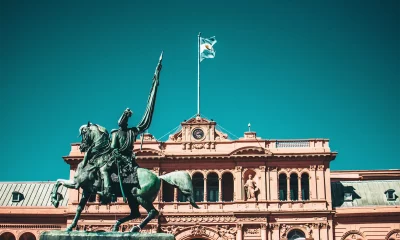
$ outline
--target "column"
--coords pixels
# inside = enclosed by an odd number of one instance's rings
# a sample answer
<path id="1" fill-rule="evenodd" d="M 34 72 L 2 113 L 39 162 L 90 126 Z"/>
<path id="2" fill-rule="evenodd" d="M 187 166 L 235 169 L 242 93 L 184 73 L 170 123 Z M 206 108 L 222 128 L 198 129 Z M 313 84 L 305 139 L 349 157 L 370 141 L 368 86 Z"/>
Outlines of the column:
<path id="1" fill-rule="evenodd" d="M 163 181 L 161 181 L 159 195 L 159 202 L 163 202 Z"/>
<path id="2" fill-rule="evenodd" d="M 271 238 L 269 239 L 274 240 L 278 240 L 280 239 L 279 232 L 279 224 L 272 224 L 271 227 Z"/>
<path id="3" fill-rule="evenodd" d="M 267 240 L 267 225 L 265 224 L 261 224 L 261 240 Z"/>
<path id="4" fill-rule="evenodd" d="M 311 165 L 309 169 L 309 180 L 310 196 L 310 200 L 316 200 L 317 198 L 317 192 L 316 183 L 317 185 L 316 178 L 316 173 L 315 168 L 316 170 L 316 165 Z"/>
<path id="5" fill-rule="evenodd" d="M 330 168 L 326 168 L 324 176 L 325 176 L 326 195 L 326 199 L 328 203 L 328 207 L 327 205 L 328 210 L 331 210 L 332 208 L 332 203 L 331 190 L 330 173 Z"/>
<path id="6" fill-rule="evenodd" d="M 221 202 L 222 202 L 222 189 L 223 191 L 222 186 L 222 177 L 217 178 L 219 179 L 219 190 L 218 195 L 219 193 L 218 197 L 218 201 Z"/>
<path id="7" fill-rule="evenodd" d="M 298 200 L 302 200 L 302 198 L 301 191 L 302 193 L 301 188 L 301 175 L 299 175 L 298 178 Z"/>
<path id="8" fill-rule="evenodd" d="M 236 166 L 235 169 L 235 182 L 234 186 L 235 192 L 235 200 L 239 200 L 240 201 L 244 200 L 243 197 L 243 188 L 242 183 L 243 185 L 242 176 L 242 167 L 240 166 Z"/>
<path id="9" fill-rule="evenodd" d="M 288 201 L 291 200 L 290 191 L 290 176 L 288 173 L 287 178 L 287 199 Z"/>
<path id="10" fill-rule="evenodd" d="M 323 239 L 328 239 L 328 234 L 327 229 L 328 231 L 327 227 L 327 223 L 320 223 L 320 238 Z"/>
<path id="11" fill-rule="evenodd" d="M 174 190 L 174 202 L 178 202 L 178 188 L 175 187 Z"/>
<path id="12" fill-rule="evenodd" d="M 236 228 L 237 226 L 237 229 L 236 240 L 242 240 L 242 224 L 237 224 Z"/>
<path id="13" fill-rule="evenodd" d="M 318 200 L 324 200 L 325 198 L 325 181 L 323 172 L 324 170 L 324 165 L 319 165 L 318 164 L 316 173 L 317 189 L 317 196 Z"/>
<path id="14" fill-rule="evenodd" d="M 270 200 L 278 200 L 278 174 L 276 166 L 271 168 L 267 168 L 269 169 L 270 178 L 268 179 L 270 190 Z"/>
<path id="15" fill-rule="evenodd" d="M 329 240 L 333 240 L 334 239 L 333 236 L 333 226 L 332 228 L 333 224 L 333 220 L 328 220 L 328 227 L 327 225 L 328 233 L 328 238 Z"/>
<path id="16" fill-rule="evenodd" d="M 206 202 L 207 202 L 207 179 L 205 176 L 204 181 L 204 192 L 203 201 Z"/>
<path id="17" fill-rule="evenodd" d="M 313 235 L 314 239 L 318 240 L 321 239 L 320 236 L 319 223 L 316 223 L 312 226 L 314 226 Z M 324 239 L 323 237 L 322 239 Z"/>
<path id="18" fill-rule="evenodd" d="M 266 180 L 266 167 L 264 166 L 260 166 L 260 172 L 261 182 L 259 188 L 260 189 L 259 196 L 259 200 L 266 200 L 267 193 Z"/>

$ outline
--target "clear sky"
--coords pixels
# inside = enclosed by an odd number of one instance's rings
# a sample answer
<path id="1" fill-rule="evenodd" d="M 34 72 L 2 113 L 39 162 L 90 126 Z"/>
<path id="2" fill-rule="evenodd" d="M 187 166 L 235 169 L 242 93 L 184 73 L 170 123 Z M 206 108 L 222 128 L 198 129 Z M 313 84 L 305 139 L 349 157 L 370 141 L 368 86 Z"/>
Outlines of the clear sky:
<path id="1" fill-rule="evenodd" d="M 2 0 L 0 4 L 0 124 L 1 128 L 0 181 L 45 181 L 69 177 L 68 166 L 61 157 L 69 154 L 70 143 L 80 141 L 77 137 L 79 126 L 90 121 L 110 129 L 117 128 L 117 120 L 125 108 L 130 107 L 135 114 L 130 121 L 131 126 L 139 122 L 144 111 L 153 73 L 161 50 L 165 53 L 153 122 L 149 132 L 159 138 L 196 113 L 197 87 L 197 36 L 199 31 L 204 36 L 216 36 L 216 58 L 203 60 L 201 69 L 202 113 L 238 137 L 243 136 L 249 122 L 257 135 L 265 139 L 329 138 L 331 149 L 339 153 L 332 165 L 332 170 L 357 169 L 400 169 L 398 154 L 400 130 L 400 1 L 350 1 L 346 0 L 328 1 L 191 1 L 184 0 L 168 1 L 163 0 L 129 1 L 22 1 Z"/>

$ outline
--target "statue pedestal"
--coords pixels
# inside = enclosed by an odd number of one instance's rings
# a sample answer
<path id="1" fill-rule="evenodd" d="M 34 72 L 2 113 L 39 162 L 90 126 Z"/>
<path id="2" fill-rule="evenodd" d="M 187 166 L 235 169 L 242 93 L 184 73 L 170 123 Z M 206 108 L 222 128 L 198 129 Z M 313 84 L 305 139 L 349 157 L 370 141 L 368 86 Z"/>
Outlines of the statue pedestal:
<path id="1" fill-rule="evenodd" d="M 66 231 L 45 231 L 40 236 L 40 240 L 148 240 L 152 239 L 159 240 L 175 240 L 175 236 L 171 234 L 161 233 L 144 233 L 110 232 L 97 232 L 75 231 L 68 232 Z"/>

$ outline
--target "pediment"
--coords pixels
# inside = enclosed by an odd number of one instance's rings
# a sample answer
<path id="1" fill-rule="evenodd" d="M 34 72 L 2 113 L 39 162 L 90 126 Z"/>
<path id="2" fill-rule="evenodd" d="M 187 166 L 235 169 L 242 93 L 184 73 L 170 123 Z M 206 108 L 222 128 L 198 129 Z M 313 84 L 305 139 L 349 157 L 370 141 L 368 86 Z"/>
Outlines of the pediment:
<path id="1" fill-rule="evenodd" d="M 268 150 L 264 148 L 260 147 L 254 147 L 250 146 L 252 147 L 243 147 L 235 150 L 230 153 L 231 156 L 254 155 L 272 155 L 272 153 Z"/>
<path id="2" fill-rule="evenodd" d="M 212 122 L 213 121 L 207 120 L 209 119 L 198 117 L 194 117 L 196 118 L 192 118 L 188 120 L 185 122 L 183 123 L 188 124 L 208 124 Z"/>

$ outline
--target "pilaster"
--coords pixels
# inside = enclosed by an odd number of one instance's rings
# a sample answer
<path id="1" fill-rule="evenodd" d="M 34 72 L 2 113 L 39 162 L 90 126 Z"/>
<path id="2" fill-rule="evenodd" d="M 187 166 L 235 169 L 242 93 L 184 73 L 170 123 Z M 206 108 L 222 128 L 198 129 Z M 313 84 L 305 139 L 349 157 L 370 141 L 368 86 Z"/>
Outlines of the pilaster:
<path id="1" fill-rule="evenodd" d="M 266 200 L 267 193 L 266 180 L 266 168 L 265 166 L 261 166 L 259 167 L 260 171 L 260 178 L 261 176 L 260 182 L 261 180 L 259 188 L 260 190 L 259 196 L 259 200 Z"/>
<path id="2" fill-rule="evenodd" d="M 326 199 L 325 194 L 325 186 L 324 169 L 324 165 L 318 165 L 317 168 L 316 174 L 317 180 L 316 178 L 317 184 L 317 194 L 318 200 L 322 200 Z"/>
<path id="3" fill-rule="evenodd" d="M 317 198 L 317 192 L 316 171 L 316 165 L 311 165 L 309 169 L 309 176 L 310 196 L 310 200 L 316 200 Z"/>
<path id="4" fill-rule="evenodd" d="M 243 190 L 242 171 L 242 167 L 240 166 L 236 166 L 235 169 L 235 200 L 243 201 Z"/>
<path id="5" fill-rule="evenodd" d="M 278 200 L 278 171 L 276 167 L 270 167 L 272 168 L 268 168 L 269 174 L 270 174 L 270 178 L 268 180 L 270 188 L 270 196 L 271 196 L 269 200 Z"/>

